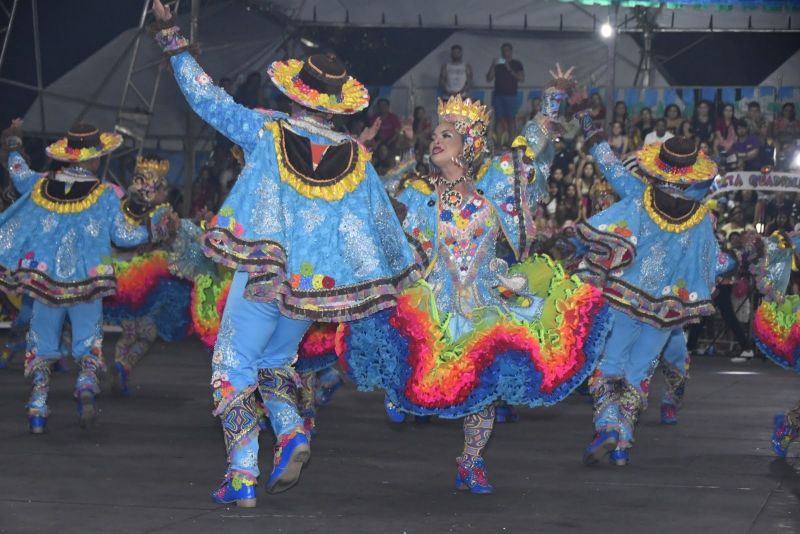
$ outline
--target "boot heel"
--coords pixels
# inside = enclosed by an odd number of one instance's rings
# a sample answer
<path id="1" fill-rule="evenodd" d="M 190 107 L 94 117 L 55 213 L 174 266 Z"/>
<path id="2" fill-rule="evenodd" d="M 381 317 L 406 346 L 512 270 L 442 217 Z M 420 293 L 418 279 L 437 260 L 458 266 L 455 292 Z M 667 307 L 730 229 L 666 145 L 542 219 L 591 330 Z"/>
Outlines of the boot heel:
<path id="1" fill-rule="evenodd" d="M 244 508 L 255 508 L 257 503 L 256 498 L 249 498 L 247 499 L 240 499 L 236 501 L 236 503 L 237 507 Z"/>

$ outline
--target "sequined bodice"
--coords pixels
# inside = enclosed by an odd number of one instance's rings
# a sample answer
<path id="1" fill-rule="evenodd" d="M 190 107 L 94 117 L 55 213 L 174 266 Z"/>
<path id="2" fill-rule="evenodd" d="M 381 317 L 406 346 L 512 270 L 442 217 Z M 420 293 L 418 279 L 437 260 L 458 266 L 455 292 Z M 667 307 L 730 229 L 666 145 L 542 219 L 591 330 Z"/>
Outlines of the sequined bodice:
<path id="1" fill-rule="evenodd" d="M 440 309 L 457 312 L 468 318 L 474 308 L 492 303 L 493 295 L 491 287 L 494 277 L 489 268 L 489 263 L 493 258 L 500 226 L 490 202 L 474 192 L 471 197 L 457 209 L 441 208 L 439 212 L 438 230 L 439 234 L 439 259 L 429 280 L 433 284 Z"/>

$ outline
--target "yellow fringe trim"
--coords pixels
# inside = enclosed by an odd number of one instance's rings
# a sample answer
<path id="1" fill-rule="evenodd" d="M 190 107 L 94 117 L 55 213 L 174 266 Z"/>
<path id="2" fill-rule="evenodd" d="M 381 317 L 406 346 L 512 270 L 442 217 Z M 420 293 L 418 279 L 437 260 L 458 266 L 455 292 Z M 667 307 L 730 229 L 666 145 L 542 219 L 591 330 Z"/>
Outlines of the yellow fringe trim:
<path id="1" fill-rule="evenodd" d="M 31 197 L 34 203 L 50 211 L 63 214 L 72 213 L 78 213 L 86 210 L 96 203 L 101 196 L 109 187 L 107 184 L 99 183 L 85 198 L 78 200 L 57 200 L 47 198 L 43 192 L 48 178 L 41 178 L 34 186 L 31 193 Z"/>
<path id="2" fill-rule="evenodd" d="M 704 205 L 700 205 L 692 216 L 687 220 L 681 223 L 672 223 L 661 215 L 654 207 L 654 197 L 653 186 L 648 186 L 645 191 L 644 196 L 644 206 L 647 213 L 654 222 L 663 230 L 674 233 L 679 233 L 687 230 L 695 226 L 701 222 L 708 212 L 708 208 Z"/>
<path id="3" fill-rule="evenodd" d="M 275 146 L 275 152 L 281 180 L 289 184 L 293 189 L 306 198 L 321 199 L 328 201 L 337 201 L 342 199 L 345 195 L 354 191 L 364 179 L 366 174 L 366 163 L 369 159 L 369 153 L 360 145 L 356 144 L 356 151 L 355 155 L 357 159 L 354 169 L 334 183 L 326 185 L 313 185 L 305 182 L 292 170 L 284 159 L 281 130 L 278 122 L 268 122 L 265 126 L 273 135 Z"/>

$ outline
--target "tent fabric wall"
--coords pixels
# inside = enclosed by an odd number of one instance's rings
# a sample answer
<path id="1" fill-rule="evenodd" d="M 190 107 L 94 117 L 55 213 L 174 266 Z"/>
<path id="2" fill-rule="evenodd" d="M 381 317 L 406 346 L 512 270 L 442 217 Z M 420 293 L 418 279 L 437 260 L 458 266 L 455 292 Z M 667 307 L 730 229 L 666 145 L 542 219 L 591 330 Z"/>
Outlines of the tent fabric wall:
<path id="1" fill-rule="evenodd" d="M 227 1 L 204 8 L 199 21 L 201 53 L 199 61 L 215 81 L 224 76 L 235 78 L 254 70 L 261 71 L 266 78 L 266 66 L 281 53 L 278 49 L 284 38 L 284 29 L 264 17 L 245 9 L 240 1 Z M 119 58 L 136 34 L 137 29 L 133 28 L 121 34 L 48 87 L 46 91 L 95 102 L 82 119 L 104 129 L 113 129 L 131 57 L 130 52 Z M 180 150 L 186 130 L 188 107 L 170 73 L 164 72 L 153 112 L 154 118 L 150 126 L 149 139 L 162 139 L 161 147 Z M 66 131 L 84 111 L 84 104 L 46 94 L 44 98 L 45 112 L 45 132 L 56 133 Z M 149 94 L 163 57 L 161 50 L 149 36 L 145 36 L 141 43 L 134 82 L 145 95 Z M 32 131 L 43 131 L 38 98 L 25 115 L 26 127 Z M 188 15 L 182 15 L 177 22 L 188 32 L 189 24 Z M 106 83 L 102 84 L 103 79 L 119 63 L 118 67 Z M 128 96 L 127 107 L 138 101 L 132 94 Z M 204 135 L 212 135 L 206 127 Z"/>
<path id="2" fill-rule="evenodd" d="M 793 55 L 769 76 L 762 81 L 761 85 L 765 85 L 777 87 L 800 87 L 800 50 Z"/>
<path id="3" fill-rule="evenodd" d="M 501 2 L 488 2 L 483 0 L 407 0 L 392 2 L 379 2 L 372 0 L 260 0 L 272 4 L 277 4 L 299 22 L 356 26 L 417 27 L 438 27 L 474 29 L 489 29 L 490 19 L 493 29 L 523 29 L 527 20 L 527 29 L 572 30 L 593 30 L 596 19 L 601 23 L 608 17 L 609 6 L 591 5 L 555 0 L 505 0 Z M 783 29 L 787 27 L 788 16 L 798 11 L 789 9 L 762 10 L 737 7 L 721 10 L 713 8 L 703 9 L 687 7 L 675 10 L 664 9 L 656 21 L 663 27 L 669 27 L 674 23 L 675 28 L 707 30 L 712 15 L 714 29 L 747 29 L 751 20 L 753 29 Z M 619 20 L 632 13 L 632 8 L 621 8 Z"/>
<path id="4" fill-rule="evenodd" d="M 449 59 L 451 45 L 458 44 L 462 45 L 465 59 L 472 67 L 474 83 L 479 92 L 483 92 L 483 101 L 490 102 L 491 88 L 485 77 L 492 60 L 499 56 L 501 43 L 510 42 L 514 47 L 514 57 L 523 63 L 525 71 L 525 81 L 521 86 L 525 101 L 536 94 L 551 78 L 549 71 L 557 60 L 563 67 L 576 66 L 575 74 L 580 81 L 592 87 L 602 88 L 606 85 L 607 49 L 606 42 L 594 34 L 576 37 L 553 34 L 526 35 L 520 39 L 516 33 L 492 32 L 465 32 L 453 34 L 404 75 L 395 83 L 392 97 L 393 105 L 396 111 L 407 113 L 412 102 L 430 109 L 435 102 L 441 65 Z M 621 87 L 633 85 L 640 53 L 639 48 L 631 36 L 621 35 L 617 45 L 616 84 Z M 652 85 L 663 87 L 669 85 L 657 71 Z"/>

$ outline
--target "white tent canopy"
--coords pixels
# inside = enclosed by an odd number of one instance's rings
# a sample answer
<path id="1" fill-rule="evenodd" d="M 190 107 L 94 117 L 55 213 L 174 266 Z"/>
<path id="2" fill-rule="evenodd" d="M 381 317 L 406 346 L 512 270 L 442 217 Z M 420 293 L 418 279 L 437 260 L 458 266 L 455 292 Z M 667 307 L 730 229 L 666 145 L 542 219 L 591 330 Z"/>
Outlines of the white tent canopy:
<path id="1" fill-rule="evenodd" d="M 770 75 L 762 81 L 760 85 L 764 85 L 776 87 L 800 87 L 800 50 L 788 59 Z"/>
<path id="2" fill-rule="evenodd" d="M 277 4 L 298 22 L 327 25 L 406 27 L 438 27 L 474 29 L 488 29 L 490 16 L 493 29 L 523 29 L 527 20 L 527 29 L 566 30 L 592 30 L 596 17 L 599 24 L 606 20 L 610 9 L 606 6 L 562 2 L 558 0 L 504 0 L 500 3 L 483 0 L 408 0 L 389 2 L 365 0 L 261 0 L 269 4 Z M 773 11 L 736 8 L 720 10 L 714 8 L 704 9 L 686 7 L 674 10 L 663 9 L 657 20 L 659 26 L 699 30 L 707 30 L 713 15 L 713 29 L 748 29 L 752 22 L 752 28 L 761 30 L 786 29 L 792 10 Z M 620 8 L 619 21 L 633 13 L 632 8 Z M 799 27 L 795 20 L 794 27 Z"/>
<path id="3" fill-rule="evenodd" d="M 563 67 L 576 66 L 575 75 L 583 83 L 593 86 L 605 87 L 607 80 L 607 43 L 595 34 L 583 36 L 566 36 L 555 34 L 526 35 L 521 38 L 517 35 L 508 35 L 503 32 L 480 32 L 462 31 L 453 34 L 398 80 L 392 94 L 393 106 L 400 112 L 408 112 L 407 105 L 413 100 L 414 104 L 429 107 L 435 102 L 441 65 L 449 60 L 451 45 L 458 44 L 462 46 L 465 61 L 472 66 L 474 86 L 488 88 L 485 76 L 493 59 L 499 57 L 501 44 L 510 41 L 514 47 L 514 57 L 523 64 L 525 71 L 525 80 L 521 88 L 542 88 L 551 78 L 549 71 L 557 60 Z M 633 85 L 640 54 L 640 49 L 631 36 L 621 35 L 617 42 L 616 80 L 619 86 Z M 669 86 L 663 77 L 656 71 L 653 82 L 653 86 Z"/>
<path id="4" fill-rule="evenodd" d="M 39 101 L 34 102 L 25 117 L 27 130 L 54 133 L 65 132 L 78 118 L 92 123 L 103 129 L 113 129 L 125 84 L 127 70 L 131 60 L 131 51 L 124 52 L 136 35 L 137 29 L 133 28 L 124 32 L 49 86 L 44 96 L 45 124 L 42 126 Z M 277 55 L 283 53 L 279 50 L 284 39 L 284 29 L 264 17 L 246 9 L 241 2 L 227 1 L 205 8 L 201 13 L 199 24 L 199 36 L 202 52 L 199 60 L 206 71 L 216 80 L 224 76 L 235 78 L 259 69 L 266 77 L 265 67 Z M 181 149 L 186 133 L 188 107 L 170 73 L 164 72 L 156 99 L 148 139 L 161 139 L 163 148 Z M 148 35 L 142 40 L 133 81 L 143 93 L 152 89 L 163 55 L 160 48 Z M 188 15 L 181 15 L 178 24 L 188 32 L 189 24 Z M 92 100 L 88 107 L 79 100 Z M 138 101 L 130 97 L 127 104 Z M 106 73 L 112 73 L 104 84 Z"/>

